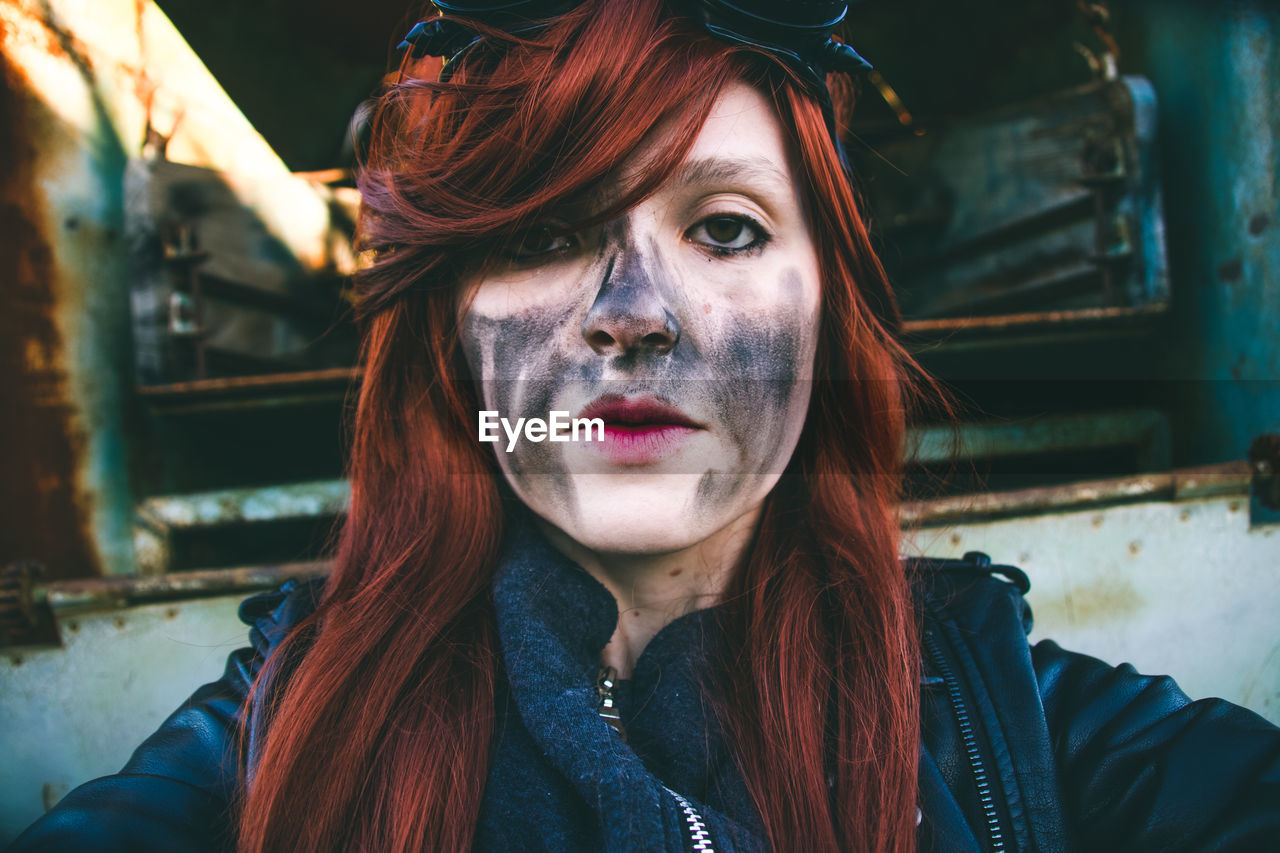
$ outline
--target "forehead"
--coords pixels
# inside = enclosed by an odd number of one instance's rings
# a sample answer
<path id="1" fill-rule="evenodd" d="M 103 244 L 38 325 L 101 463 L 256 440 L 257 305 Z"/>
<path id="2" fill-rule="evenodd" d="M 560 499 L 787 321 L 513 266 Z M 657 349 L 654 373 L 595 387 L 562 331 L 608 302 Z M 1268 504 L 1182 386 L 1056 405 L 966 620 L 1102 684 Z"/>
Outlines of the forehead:
<path id="1" fill-rule="evenodd" d="M 790 195 L 794 192 L 794 176 L 790 163 L 784 130 L 770 102 L 757 89 L 735 80 L 726 85 L 713 104 L 710 113 L 694 140 L 681 166 L 665 182 L 660 194 L 679 187 L 729 188 L 746 185 Z M 614 175 L 588 193 L 597 203 L 606 202 L 632 185 L 648 164 L 653 151 L 671 142 L 672 127 L 659 126 L 652 134 L 649 143 L 633 154 Z"/>
<path id="2" fill-rule="evenodd" d="M 754 88 L 743 83 L 734 82 L 727 85 L 716 100 L 687 157 L 686 164 L 739 163 L 760 172 L 760 177 L 790 181 L 790 173 L 783 129 L 769 101 Z"/>

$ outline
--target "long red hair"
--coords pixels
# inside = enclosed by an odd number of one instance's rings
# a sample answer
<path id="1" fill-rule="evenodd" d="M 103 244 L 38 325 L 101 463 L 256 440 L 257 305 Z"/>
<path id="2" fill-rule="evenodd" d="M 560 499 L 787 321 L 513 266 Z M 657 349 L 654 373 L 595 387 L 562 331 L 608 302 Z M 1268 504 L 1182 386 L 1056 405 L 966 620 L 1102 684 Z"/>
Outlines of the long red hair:
<path id="1" fill-rule="evenodd" d="M 909 361 L 869 306 L 868 292 L 882 305 L 888 287 L 818 106 L 781 67 L 752 50 L 715 41 L 656 0 L 588 2 L 529 36 L 492 38 L 473 47 L 440 84 L 431 60 L 409 61 L 380 102 L 361 186 L 366 201 L 361 241 L 374 260 L 360 278 L 364 375 L 356 411 L 350 465 L 351 503 L 322 605 L 285 643 L 300 661 L 283 690 L 254 693 L 271 724 L 246 787 L 239 825 L 241 851 L 469 850 L 484 791 L 500 670 L 489 586 L 503 522 L 497 465 L 472 434 L 477 399 L 456 345 L 460 272 L 490 245 L 607 177 L 663 122 L 676 128 L 628 193 L 600 216 L 614 215 L 654 191 L 680 163 L 726 82 L 746 79 L 771 99 L 788 134 L 820 258 L 823 286 L 822 324 L 812 404 L 800 445 L 768 503 L 753 549 L 721 609 L 728 642 L 710 691 L 775 850 L 914 850 L 918 730 L 916 625 L 899 559 L 896 515 Z"/>

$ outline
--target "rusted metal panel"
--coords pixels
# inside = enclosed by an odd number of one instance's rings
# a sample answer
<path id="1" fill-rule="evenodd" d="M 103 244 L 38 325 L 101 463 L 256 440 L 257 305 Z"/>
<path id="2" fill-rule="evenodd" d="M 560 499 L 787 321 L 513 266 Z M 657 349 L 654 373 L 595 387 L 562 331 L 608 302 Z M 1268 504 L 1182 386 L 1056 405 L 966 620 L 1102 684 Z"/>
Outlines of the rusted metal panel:
<path id="1" fill-rule="evenodd" d="M 34 584 L 45 575 L 42 565 L 32 562 L 17 562 L 0 567 L 0 646 L 57 644 L 56 628 L 49 612 L 35 601 Z"/>
<path id="2" fill-rule="evenodd" d="M 327 575 L 330 569 L 328 560 L 277 565 L 183 572 L 160 575 L 90 579 L 81 581 L 66 581 L 42 586 L 35 589 L 34 604 L 47 606 L 61 621 L 80 611 L 108 610 L 174 600 L 188 601 L 231 594 L 248 594 L 252 591 L 273 588 L 290 579 L 308 579 Z"/>
<path id="3" fill-rule="evenodd" d="M 891 267 L 905 314 L 913 318 L 985 315 L 1018 312 L 1164 304 L 1169 292 L 1156 152 L 1155 94 L 1147 80 L 1132 78 L 1108 79 L 883 141 L 876 148 L 882 160 L 867 160 L 867 192 L 874 220 L 885 233 L 887 264 Z M 883 169 L 882 162 L 894 163 L 898 171 Z"/>
<path id="4" fill-rule="evenodd" d="M 1166 470 L 1170 463 L 1170 428 L 1166 417 L 1153 409 L 1048 415 L 1023 419 L 966 423 L 955 428 L 940 426 L 913 429 L 908 440 L 908 464 L 926 464 L 955 459 L 984 460 L 1098 448 L 1132 447 L 1137 450 L 1140 471 Z"/>
<path id="5" fill-rule="evenodd" d="M 918 355 L 943 356 L 963 351 L 1000 349 L 1005 351 L 1018 346 L 1042 346 L 1051 343 L 1112 341 L 1127 337 L 1154 338 L 1153 332 L 1168 308 L 1163 304 L 1150 306 L 1080 309 L 985 316 L 906 320 L 903 325 L 903 339 L 909 350 Z"/>
<path id="6" fill-rule="evenodd" d="M 362 372 L 359 366 L 277 374 L 218 378 L 141 387 L 138 392 L 154 410 L 168 414 L 188 414 L 249 408 L 259 410 L 265 407 L 284 405 L 298 405 L 314 402 L 340 402 L 347 397 L 353 385 L 359 382 Z"/>
<path id="7" fill-rule="evenodd" d="M 1258 434 L 1280 432 L 1280 5 L 1270 0 L 1238 0 L 1228 3 L 1139 1 L 1125 4 L 1138 60 L 1160 93 L 1170 258 L 1174 271 L 1174 313 L 1167 362 L 1168 374 L 1183 381 L 1183 456 L 1209 460 L 1243 457 Z"/>
<path id="8" fill-rule="evenodd" d="M 140 574 L 159 574 L 173 569 L 173 540 L 181 531 L 206 528 L 225 529 L 302 519 L 333 519 L 345 512 L 350 489 L 344 480 L 250 489 L 241 489 L 148 499 L 138 506 L 135 523 L 135 546 Z"/>
<path id="9" fill-rule="evenodd" d="M 109 171 L 117 153 L 108 144 L 91 152 L 79 150 L 74 132 L 50 106 L 12 45 L 25 35 L 10 19 L 12 7 L 1 5 L 4 47 L 0 54 L 0 157 L 5 169 L 0 194 L 0 356 L 0 513 L 0 564 L 31 558 L 43 563 L 50 578 L 84 577 L 128 566 L 127 538 L 122 544 L 120 521 L 127 519 L 127 508 L 111 505 L 128 487 L 108 460 L 122 456 L 122 431 L 116 406 L 120 389 L 109 374 L 91 388 L 82 373 L 86 351 L 104 346 L 103 359 L 119 361 L 119 351 L 109 351 L 119 327 L 119 311 L 112 306 L 111 250 L 122 238 L 118 218 L 103 214 L 108 203 L 93 194 L 99 188 L 109 200 L 111 191 L 93 179 L 99 166 Z M 49 192 L 48 180 L 64 167 L 76 178 L 88 177 L 79 197 Z M 46 46 L 73 63 L 56 38 Z M 101 253 L 94 267 L 85 263 Z M 92 310 L 96 325 L 85 321 Z"/>
<path id="10" fill-rule="evenodd" d="M 335 228 L 333 266 L 327 271 L 308 270 L 267 228 L 258 211 L 244 204 L 223 172 L 171 162 L 155 156 L 132 159 L 126 172 L 126 230 L 130 247 L 135 358 L 138 384 L 146 386 L 242 373 L 265 373 L 345 366 L 355 362 L 354 327 L 334 322 L 342 304 L 343 276 L 354 268 L 354 253 L 339 254 L 335 247 L 349 245 L 349 235 Z"/>
<path id="11" fill-rule="evenodd" d="M 122 179 L 128 160 L 161 143 L 169 159 L 220 170 L 234 193 L 305 269 L 329 269 L 337 265 L 329 215 L 332 193 L 293 175 L 240 113 L 153 2 L 133 0 L 0 0 L 0 151 L 6 169 L 0 191 L 0 386 L 0 503 L 7 522 L 0 529 L 0 564 L 30 558 L 45 564 L 51 579 L 134 572 L 129 432 L 131 425 L 130 302 Z"/>
<path id="12" fill-rule="evenodd" d="M 246 119 L 152 0 L 4 0 L 0 7 L 6 29 L 5 51 L 11 62 L 25 69 L 52 110 L 74 129 L 93 133 L 80 144 L 93 144 L 114 137 L 118 151 L 129 157 L 160 149 L 168 160 L 220 170 L 247 205 L 259 211 L 267 227 L 305 267 L 320 269 L 332 262 L 326 240 L 329 223 L 328 198 L 309 181 L 294 176 Z M 117 180 L 124 165 L 120 161 L 114 173 Z"/>
<path id="13" fill-rule="evenodd" d="M 1250 447 L 1249 460 L 1254 481 L 1253 495 L 1254 503 L 1253 511 L 1268 516 L 1270 520 L 1280 522 L 1280 434 L 1265 434 L 1255 438 Z"/>
<path id="14" fill-rule="evenodd" d="M 1079 510 L 1086 507 L 1103 508 L 1141 502 L 1228 498 L 1248 503 L 1254 473 L 1248 464 L 1239 462 L 1189 469 L 1004 492 L 992 492 L 908 503 L 903 508 L 901 517 L 904 524 L 913 529 L 982 522 L 1008 517 L 1031 517 Z"/>

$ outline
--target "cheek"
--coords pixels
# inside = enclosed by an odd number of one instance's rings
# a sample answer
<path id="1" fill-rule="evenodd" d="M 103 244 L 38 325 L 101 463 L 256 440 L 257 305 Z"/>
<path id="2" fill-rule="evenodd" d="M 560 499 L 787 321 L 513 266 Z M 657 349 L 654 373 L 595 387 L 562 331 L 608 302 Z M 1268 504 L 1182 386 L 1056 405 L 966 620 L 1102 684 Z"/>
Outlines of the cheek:
<path id="1" fill-rule="evenodd" d="M 465 355 L 474 379 L 483 382 L 483 401 L 486 408 L 499 410 L 508 419 L 535 416 L 546 417 L 554 383 L 564 379 L 569 363 L 567 354 L 578 334 L 579 297 L 562 281 L 529 280 L 516 285 L 492 283 L 482 286 L 462 320 L 462 339 Z"/>
<path id="2" fill-rule="evenodd" d="M 568 300 L 558 300 L 553 304 L 525 304 L 516 310 L 500 314 L 484 314 L 472 307 L 462 318 L 462 344 L 473 378 L 481 382 L 481 407 L 495 411 L 514 428 L 520 418 L 548 418 L 557 394 L 571 374 L 583 371 L 572 363 L 570 356 L 575 338 L 580 338 L 578 308 Z M 513 489 L 527 501 L 541 495 L 567 506 L 573 503 L 574 487 L 557 445 L 549 442 L 534 443 L 520 438 L 511 452 L 507 452 L 508 436 L 500 426 L 497 441 L 492 446 L 502 471 Z M 502 300 L 490 299 L 488 304 L 503 304 Z"/>
<path id="3" fill-rule="evenodd" d="M 818 325 L 816 283 L 806 284 L 799 271 L 791 269 L 773 279 L 781 299 L 765 310 L 719 312 L 715 328 L 707 336 L 718 343 L 707 352 L 707 359 L 718 381 L 709 384 L 714 406 L 739 459 L 732 472 L 706 472 L 699 486 L 699 497 L 712 500 L 738 491 L 757 475 L 780 473 L 789 459 L 801 429 L 809 398 Z"/>
<path id="4" fill-rule="evenodd" d="M 549 344 L 555 331 L 555 317 L 549 312 L 524 311 L 518 314 L 497 318 L 472 314 L 465 320 L 463 339 L 467 359 L 475 378 L 484 383 L 486 403 L 510 405 L 512 400 L 521 396 L 518 390 L 522 383 L 537 380 L 547 375 L 547 369 L 556 357 L 556 349 Z"/>

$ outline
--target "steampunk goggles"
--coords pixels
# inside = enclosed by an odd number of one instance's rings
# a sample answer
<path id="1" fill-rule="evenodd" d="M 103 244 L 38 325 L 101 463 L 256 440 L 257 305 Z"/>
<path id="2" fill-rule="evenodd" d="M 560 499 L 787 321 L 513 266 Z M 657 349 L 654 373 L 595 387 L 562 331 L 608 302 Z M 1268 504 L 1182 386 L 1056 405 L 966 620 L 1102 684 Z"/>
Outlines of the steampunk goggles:
<path id="1" fill-rule="evenodd" d="M 830 37 L 835 27 L 844 19 L 850 3 L 819 0 L 693 0 L 687 3 L 689 14 L 704 25 L 709 34 L 725 41 L 757 48 L 777 58 L 800 77 L 821 103 L 830 130 L 839 145 L 832 118 L 831 100 L 824 81 L 828 72 L 863 74 L 873 67 L 851 47 Z M 558 16 L 581 4 L 577 0 L 435 0 L 434 5 L 444 15 L 471 21 L 515 35 L 537 29 L 545 21 Z M 436 18 L 416 23 L 399 46 L 401 50 L 411 49 L 415 58 L 428 55 L 446 58 L 442 81 L 450 76 L 452 61 L 484 37 L 451 18 Z"/>

